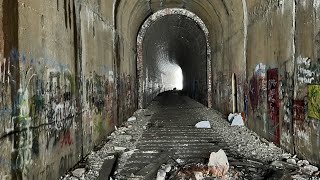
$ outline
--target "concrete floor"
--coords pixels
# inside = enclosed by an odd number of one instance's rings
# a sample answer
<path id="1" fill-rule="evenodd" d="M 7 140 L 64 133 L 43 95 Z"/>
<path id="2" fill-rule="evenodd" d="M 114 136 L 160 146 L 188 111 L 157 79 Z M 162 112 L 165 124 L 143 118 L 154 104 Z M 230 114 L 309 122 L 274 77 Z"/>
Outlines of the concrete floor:
<path id="1" fill-rule="evenodd" d="M 220 134 L 214 128 L 206 129 L 199 129 L 195 128 L 195 124 L 200 121 L 210 118 L 204 111 L 208 110 L 205 106 L 185 96 L 181 96 L 176 92 L 167 92 L 157 96 L 148 108 L 154 112 L 146 129 L 143 133 L 141 138 L 138 142 L 135 151 L 126 163 L 124 167 L 117 176 L 126 179 L 139 176 L 148 177 L 145 179 L 153 178 L 158 169 L 161 164 L 168 164 L 178 165 L 173 160 L 181 159 L 180 166 L 192 163 L 200 163 L 207 164 L 210 152 L 215 152 L 221 149 L 225 150 L 230 164 L 230 171 L 237 175 L 237 178 L 260 179 L 268 178 L 269 179 L 278 179 L 284 175 L 284 171 L 279 171 L 269 166 L 265 159 L 250 159 L 242 157 L 237 151 L 236 148 L 232 147 L 222 139 Z M 178 179 L 180 178 L 172 176 L 173 179 Z M 229 174 L 230 178 L 233 175 Z"/>
<path id="2" fill-rule="evenodd" d="M 109 172 L 114 179 L 128 179 L 132 180 L 143 179 L 155 179 L 159 170 L 169 166 L 171 167 L 171 171 L 166 174 L 166 179 L 188 179 L 193 176 L 193 172 L 200 170 L 204 172 L 209 159 L 210 153 L 223 149 L 227 155 L 230 167 L 226 177 L 227 180 L 241 179 L 268 179 L 272 180 L 285 179 L 319 179 L 319 177 L 306 175 L 309 173 L 303 168 L 295 164 L 286 163 L 287 159 L 293 157 L 283 158 L 286 154 L 283 150 L 271 143 L 261 138 L 255 133 L 243 126 L 230 126 L 230 124 L 222 114 L 212 109 L 208 108 L 196 101 L 185 96 L 181 95 L 177 92 L 172 91 L 163 93 L 157 96 L 147 108 L 134 113 L 135 120 L 126 122 L 108 137 L 107 141 L 99 150 L 91 152 L 89 156 L 84 160 L 84 174 L 75 177 L 74 171 L 70 171 L 66 176 L 60 179 L 69 180 L 79 179 L 83 180 L 94 179 L 107 179 Z M 204 129 L 199 129 L 194 126 L 200 121 L 209 121 L 212 128 Z M 216 179 L 218 178 L 210 177 L 206 179 Z"/>

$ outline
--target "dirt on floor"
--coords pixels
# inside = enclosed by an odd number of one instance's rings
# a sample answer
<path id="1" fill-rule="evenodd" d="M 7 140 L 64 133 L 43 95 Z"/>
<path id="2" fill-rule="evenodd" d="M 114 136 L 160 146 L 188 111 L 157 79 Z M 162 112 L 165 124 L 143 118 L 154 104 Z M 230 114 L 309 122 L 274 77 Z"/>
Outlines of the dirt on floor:
<path id="1" fill-rule="evenodd" d="M 255 133 L 243 126 L 230 126 L 230 123 L 217 111 L 207 108 L 201 104 L 187 97 L 171 92 L 167 92 L 160 95 L 154 99 L 147 109 L 141 109 L 134 113 L 132 117 L 108 137 L 105 143 L 90 154 L 84 160 L 81 174 L 74 171 L 82 167 L 76 167 L 60 179 L 66 180 L 75 179 L 94 179 L 99 178 L 99 171 L 105 171 L 102 167 L 103 163 L 109 159 L 116 158 L 114 168 L 110 167 L 112 170 L 111 178 L 117 179 L 217 179 L 320 179 L 319 172 L 316 166 L 309 165 L 309 162 L 300 160 L 295 156 L 286 153 L 281 149 L 273 144 L 261 138 Z M 218 177 L 207 171 L 209 158 L 211 152 L 216 152 L 221 149 L 224 150 L 228 160 L 229 168 L 227 174 L 223 177 Z M 201 121 L 208 121 L 210 124 L 210 128 L 196 128 L 195 125 Z"/>

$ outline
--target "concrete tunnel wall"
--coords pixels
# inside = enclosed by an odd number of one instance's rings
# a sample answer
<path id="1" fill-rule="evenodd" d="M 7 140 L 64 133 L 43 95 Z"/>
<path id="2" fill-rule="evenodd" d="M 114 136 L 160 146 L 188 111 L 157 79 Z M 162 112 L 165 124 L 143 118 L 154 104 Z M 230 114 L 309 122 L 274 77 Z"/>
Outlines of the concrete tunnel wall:
<path id="1" fill-rule="evenodd" d="M 188 1 L 180 0 L 152 1 L 130 0 L 96 1 L 88 0 L 60 0 L 54 1 L 0 0 L 0 57 L 0 177 L 7 179 L 55 179 L 75 164 L 112 131 L 115 125 L 119 125 L 137 109 L 138 99 L 138 91 L 136 74 L 137 36 L 142 23 L 156 11 L 166 8 L 184 8 L 194 13 L 202 19 L 209 31 L 209 42 L 211 49 L 211 63 L 212 81 L 209 85 L 212 89 L 212 104 L 214 108 L 226 114 L 232 111 L 231 78 L 234 72 L 237 79 L 237 108 L 246 115 L 246 125 L 260 135 L 288 150 L 316 164 L 320 165 L 320 115 L 319 111 L 320 93 L 319 63 L 320 1 L 316 0 L 307 1 L 271 0 L 262 1 L 252 0 L 198 0 Z"/>

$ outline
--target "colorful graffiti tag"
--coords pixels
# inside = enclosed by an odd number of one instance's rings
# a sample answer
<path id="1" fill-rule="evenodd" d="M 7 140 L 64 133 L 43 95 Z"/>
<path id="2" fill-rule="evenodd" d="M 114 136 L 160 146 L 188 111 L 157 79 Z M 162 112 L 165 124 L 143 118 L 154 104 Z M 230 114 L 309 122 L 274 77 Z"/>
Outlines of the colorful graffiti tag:
<path id="1" fill-rule="evenodd" d="M 320 120 L 320 85 L 308 85 L 308 117 L 315 119 L 316 119 Z"/>
<path id="2" fill-rule="evenodd" d="M 278 69 L 269 69 L 267 72 L 267 82 L 268 80 L 267 89 L 267 94 L 268 100 L 267 98 L 268 107 L 268 111 L 269 117 L 271 121 L 270 131 L 274 133 L 272 134 L 271 135 L 273 140 L 275 144 L 280 144 L 280 137 L 279 118 L 279 101 L 278 82 Z"/>

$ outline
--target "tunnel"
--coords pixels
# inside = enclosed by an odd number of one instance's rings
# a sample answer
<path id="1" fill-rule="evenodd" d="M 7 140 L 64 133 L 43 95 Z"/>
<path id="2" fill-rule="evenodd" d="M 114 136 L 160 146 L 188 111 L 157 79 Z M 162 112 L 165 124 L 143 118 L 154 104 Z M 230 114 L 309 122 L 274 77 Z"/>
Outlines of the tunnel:
<path id="1" fill-rule="evenodd" d="M 184 15 L 178 14 L 170 14 L 158 18 L 147 27 L 141 27 L 146 29 L 142 42 L 142 68 L 141 77 L 138 78 L 142 83 L 141 91 L 144 93 L 138 98 L 142 98 L 143 106 L 147 105 L 157 94 L 161 92 L 175 89 L 182 90 L 183 93 L 207 106 L 208 91 L 207 90 L 207 47 L 206 34 L 194 20 Z"/>
<path id="2" fill-rule="evenodd" d="M 2 0 L 0 10 L 0 179 L 57 179 L 111 137 L 124 137 L 116 132 L 127 127 L 129 119 L 137 119 L 133 122 L 140 123 L 137 113 L 144 117 L 150 117 L 155 114 L 153 123 L 139 124 L 145 128 L 153 127 L 161 128 L 158 123 L 164 121 L 180 134 L 179 127 L 194 128 L 197 119 L 207 120 L 202 112 L 212 111 L 215 115 L 209 118 L 220 116 L 227 117 L 232 113 L 241 114 L 246 128 L 298 158 L 307 160 L 312 164 L 320 166 L 320 15 L 320 0 L 287 1 L 283 0 L 112 0 L 105 1 L 99 0 L 57 0 L 53 1 L 29 0 Z M 159 105 L 158 112 L 148 112 L 148 108 L 155 104 Z M 158 134 L 150 131 L 150 138 L 158 138 Z M 173 140 L 178 139 L 173 136 L 167 138 Z M 167 97 L 170 103 L 164 103 Z M 165 104 L 173 104 L 168 108 Z M 252 144 L 248 138 L 248 145 Z M 185 108 L 186 114 L 181 107 Z"/>

